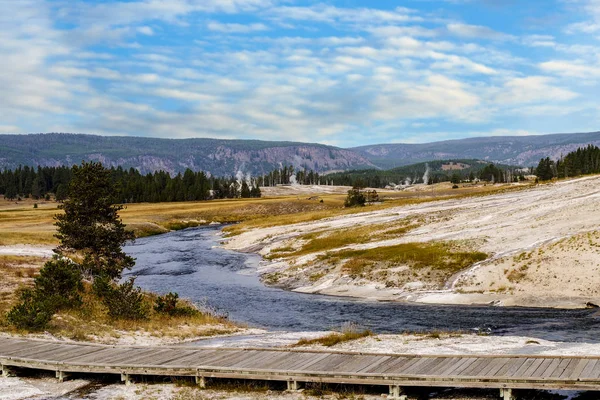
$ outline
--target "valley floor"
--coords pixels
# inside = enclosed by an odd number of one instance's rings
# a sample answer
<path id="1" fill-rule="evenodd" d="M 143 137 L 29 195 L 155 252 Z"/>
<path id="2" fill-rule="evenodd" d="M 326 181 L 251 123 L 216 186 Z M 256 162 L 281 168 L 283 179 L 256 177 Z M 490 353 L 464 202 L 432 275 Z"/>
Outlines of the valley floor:
<path id="1" fill-rule="evenodd" d="M 469 304 L 485 304 L 575 308 L 584 307 L 587 302 L 600 303 L 600 297 L 600 176 L 591 176 L 483 196 L 475 196 L 388 208 L 340 216 L 304 223 L 247 230 L 227 241 L 225 248 L 241 251 L 256 251 L 270 260 L 263 263 L 261 269 L 266 282 L 301 292 L 348 296 L 382 300 L 405 300 L 426 303 Z M 411 269 L 410 265 L 390 264 L 353 276 L 344 267 L 330 261 L 338 251 L 380 249 L 405 243 L 448 243 L 459 248 L 485 252 L 487 259 L 455 274 L 440 275 L 437 271 Z M 333 242 L 348 231 L 370 231 L 371 239 L 314 252 L 302 251 L 302 246 L 315 238 Z M 380 234 L 390 227 L 409 225 L 409 229 L 395 236 Z"/>

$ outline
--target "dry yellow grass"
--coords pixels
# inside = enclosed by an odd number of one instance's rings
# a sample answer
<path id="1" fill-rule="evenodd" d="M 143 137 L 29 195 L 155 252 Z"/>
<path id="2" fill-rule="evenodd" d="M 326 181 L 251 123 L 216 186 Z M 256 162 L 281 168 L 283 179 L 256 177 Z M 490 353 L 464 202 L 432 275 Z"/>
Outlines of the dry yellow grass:
<path id="1" fill-rule="evenodd" d="M 86 283 L 86 288 L 83 295 L 84 305 L 79 309 L 61 311 L 55 315 L 46 330 L 54 336 L 80 341 L 91 341 L 105 343 L 116 343 L 122 336 L 134 341 L 136 337 L 145 340 L 154 340 L 172 342 L 182 341 L 187 339 L 234 333 L 242 328 L 238 325 L 221 317 L 206 313 L 199 313 L 194 315 L 178 316 L 171 316 L 155 312 L 152 307 L 157 296 L 152 293 L 145 293 L 145 297 L 151 311 L 147 320 L 134 321 L 130 320 L 113 320 L 108 317 L 105 307 L 98 298 L 91 293 L 90 285 Z M 18 302 L 18 288 L 33 287 L 33 278 L 41 267 L 43 260 L 31 257 L 12 257 L 12 261 L 4 263 L 5 257 L 0 257 L 0 272 L 5 277 L 0 288 L 0 331 L 18 334 L 23 333 L 10 326 L 5 319 L 6 312 Z M 183 301 L 184 305 L 191 306 L 189 302 Z"/>
<path id="2" fill-rule="evenodd" d="M 33 284 L 33 279 L 37 274 L 43 263 L 44 259 L 38 257 L 12 256 L 4 255 L 0 257 L 0 275 L 2 278 L 0 281 L 0 315 L 3 315 L 17 301 L 17 291 L 19 287 Z M 0 321 L 2 320 L 2 316 L 0 316 Z"/>
<path id="3" fill-rule="evenodd" d="M 311 233 L 299 237 L 303 245 L 298 250 L 291 246 L 286 246 L 272 250 L 267 258 L 290 257 L 296 257 L 312 253 L 328 251 L 341 248 L 345 246 L 360 244 L 387 239 L 395 238 L 403 235 L 410 230 L 415 228 L 419 225 L 408 220 L 402 220 L 392 224 L 388 223 L 363 226 L 356 229 L 341 229 L 321 231 Z"/>
<path id="4" fill-rule="evenodd" d="M 326 212 L 342 202 L 325 200 L 323 204 L 313 200 L 299 199 L 289 196 L 274 198 L 221 200 L 198 202 L 152 203 L 127 204 L 120 214 L 124 222 L 140 236 L 163 233 L 169 230 L 212 222 L 227 223 L 252 220 L 274 215 L 294 215 L 315 212 Z M 58 203 L 46 202 L 34 210 L 32 201 L 10 202 L 0 198 L 0 245 L 27 244 L 56 244 L 54 222 L 53 217 L 59 212 Z"/>
<path id="5" fill-rule="evenodd" d="M 411 192 L 405 191 L 385 194 L 383 203 L 365 208 L 343 208 L 344 195 L 337 194 L 318 196 L 324 201 L 308 200 L 308 194 L 303 197 L 294 196 L 266 197 L 258 199 L 232 199 L 195 202 L 159 203 L 139 203 L 126 205 L 120 214 L 124 222 L 140 236 L 162 233 L 172 228 L 198 225 L 202 223 L 215 222 L 227 223 L 243 222 L 226 228 L 226 232 L 232 235 L 240 233 L 248 229 L 308 222 L 339 215 L 357 213 L 366 211 L 444 199 L 484 195 L 510 190 L 519 190 L 529 185 L 483 185 L 463 187 L 454 190 L 442 185 L 424 190 Z M 0 198 L 0 245 L 27 244 L 55 244 L 53 220 L 54 215 L 60 211 L 56 202 L 36 201 L 28 199 L 18 202 L 10 201 Z M 38 208 L 33 208 L 34 203 L 38 203 Z"/>

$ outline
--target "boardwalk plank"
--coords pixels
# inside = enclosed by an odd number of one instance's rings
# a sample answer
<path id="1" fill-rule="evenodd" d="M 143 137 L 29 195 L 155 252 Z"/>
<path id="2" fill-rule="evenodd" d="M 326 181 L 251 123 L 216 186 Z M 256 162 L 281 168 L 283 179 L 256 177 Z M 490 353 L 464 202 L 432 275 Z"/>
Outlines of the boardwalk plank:
<path id="1" fill-rule="evenodd" d="M 52 343 L 45 343 L 39 344 L 35 343 L 37 344 L 26 349 L 22 349 L 15 351 L 3 353 L 11 357 L 26 358 L 31 357 L 44 352 L 50 349 L 55 348 L 56 344 Z"/>
<path id="2" fill-rule="evenodd" d="M 411 369 L 415 367 L 418 364 L 422 365 L 425 360 L 419 357 L 415 357 L 407 362 L 401 358 L 397 358 L 390 360 L 390 362 L 384 365 L 377 369 L 377 373 L 380 374 L 411 375 Z"/>
<path id="3" fill-rule="evenodd" d="M 550 364 L 543 373 L 541 373 L 540 377 L 544 378 L 548 378 L 552 376 L 559 367 L 560 364 L 562 360 L 559 358 L 554 358 Z"/>
<path id="4" fill-rule="evenodd" d="M 589 379 L 591 378 L 591 374 L 593 370 L 598 362 L 597 358 L 596 360 L 590 360 L 585 368 L 578 377 L 585 379 Z"/>
<path id="5" fill-rule="evenodd" d="M 455 365 L 459 360 L 458 358 L 450 357 L 444 357 L 437 363 L 435 367 L 431 368 L 430 373 L 430 374 L 435 375 L 441 375 L 447 370 Z"/>
<path id="6" fill-rule="evenodd" d="M 590 374 L 590 379 L 600 379 L 600 359 L 593 368 Z"/>
<path id="7" fill-rule="evenodd" d="M 473 359 L 469 358 L 464 358 L 459 361 L 451 368 L 447 369 L 444 373 L 443 376 L 451 376 L 455 375 L 458 371 L 460 371 L 465 368 L 473 362 Z"/>
<path id="8" fill-rule="evenodd" d="M 66 343 L 55 343 L 22 339 L 0 338 L 0 360 L 4 365 L 43 369 L 63 369 L 74 372 L 117 373 L 124 370 L 131 374 L 189 376 L 198 373 L 208 376 L 240 379 L 263 379 L 313 381 L 385 385 L 397 382 L 407 386 L 458 387 L 533 389 L 551 388 L 556 389 L 600 390 L 600 357 L 530 356 L 442 356 L 431 356 L 353 353 L 347 352 L 303 351 L 264 349 L 235 349 L 172 347 L 153 348 L 97 346 Z"/>
<path id="9" fill-rule="evenodd" d="M 565 379 L 571 375 L 571 374 L 575 369 L 579 363 L 580 359 L 571 359 L 569 363 L 560 376 L 561 379 Z"/>
<path id="10" fill-rule="evenodd" d="M 391 356 L 380 356 L 379 359 L 370 365 L 366 366 L 363 368 L 356 371 L 356 373 L 368 373 L 368 371 L 377 370 L 380 366 L 394 358 Z"/>
<path id="11" fill-rule="evenodd" d="M 571 361 L 571 359 L 566 358 L 568 359 L 562 359 L 555 371 L 550 375 L 551 378 L 556 379 L 560 379 L 560 377 Z"/>
<path id="12" fill-rule="evenodd" d="M 406 368 L 401 372 L 404 374 L 409 375 L 413 375 L 417 374 L 417 370 L 418 371 L 432 359 L 428 358 L 418 358 L 415 363 L 414 363 L 407 368 Z M 384 373 L 387 371 L 383 371 Z"/>
<path id="13" fill-rule="evenodd" d="M 391 356 L 388 360 L 374 368 L 365 371 L 365 372 L 382 374 L 383 373 L 390 368 L 390 366 L 394 365 L 394 373 L 399 374 L 406 374 L 406 371 L 420 359 L 419 357 L 395 357 Z"/>
<path id="14" fill-rule="evenodd" d="M 581 373 L 585 368 L 587 365 L 589 361 L 588 359 L 583 359 L 579 360 L 576 366 L 568 377 L 568 379 L 575 379 L 579 378 Z"/>
<path id="15" fill-rule="evenodd" d="M 229 357 L 210 363 L 214 366 L 234 368 L 236 364 L 255 354 L 252 350 L 245 350 L 235 353 L 231 353 Z"/>
<path id="16" fill-rule="evenodd" d="M 523 377 L 529 377 L 533 376 L 535 372 L 541 365 L 545 360 L 544 358 L 536 358 L 532 364 L 520 375 Z"/>
<path id="17" fill-rule="evenodd" d="M 328 356 L 328 354 L 326 353 L 322 353 L 320 354 L 316 354 L 313 359 L 307 360 L 303 363 L 296 366 L 296 371 L 311 371 L 312 366 L 319 363 L 322 360 Z"/>
<path id="18" fill-rule="evenodd" d="M 270 352 L 261 351 L 257 351 L 253 354 L 249 354 L 245 359 L 238 362 L 234 367 L 243 369 L 249 367 L 255 367 L 258 365 L 264 365 L 268 360 L 273 358 L 274 354 Z"/>
<path id="19" fill-rule="evenodd" d="M 176 360 L 165 362 L 163 364 L 169 367 L 175 367 L 177 366 L 186 367 L 199 365 L 200 362 L 207 357 L 207 354 L 199 353 L 193 351 L 183 357 Z"/>
<path id="20" fill-rule="evenodd" d="M 487 359 L 483 358 L 476 358 L 474 362 L 467 368 L 461 372 L 462 377 L 463 376 L 474 376 L 481 370 L 482 366 L 486 364 L 488 362 Z"/>
<path id="21" fill-rule="evenodd" d="M 519 368 L 511 375 L 509 376 L 516 377 L 521 377 L 531 366 L 536 360 L 535 358 L 526 358 L 525 360 Z"/>
<path id="22" fill-rule="evenodd" d="M 532 372 L 530 376 L 533 377 L 541 377 L 545 371 L 552 363 L 553 359 L 551 358 L 544 358 L 536 370 Z"/>

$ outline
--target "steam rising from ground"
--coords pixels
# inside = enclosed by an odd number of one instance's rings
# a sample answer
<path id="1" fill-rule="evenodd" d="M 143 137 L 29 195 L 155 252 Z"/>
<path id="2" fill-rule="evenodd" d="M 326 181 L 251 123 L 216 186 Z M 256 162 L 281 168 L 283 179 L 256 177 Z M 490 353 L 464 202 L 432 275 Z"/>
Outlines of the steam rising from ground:
<path id="1" fill-rule="evenodd" d="M 426 164 L 426 170 L 423 176 L 423 183 L 426 185 L 430 184 L 429 183 L 430 168 L 427 162 Z"/>

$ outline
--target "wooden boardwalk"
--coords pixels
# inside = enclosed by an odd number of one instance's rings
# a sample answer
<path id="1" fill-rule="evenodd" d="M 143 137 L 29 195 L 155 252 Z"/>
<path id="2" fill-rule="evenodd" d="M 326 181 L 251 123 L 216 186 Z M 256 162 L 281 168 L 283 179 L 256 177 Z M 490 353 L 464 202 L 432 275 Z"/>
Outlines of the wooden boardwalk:
<path id="1" fill-rule="evenodd" d="M 408 355 L 289 350 L 182 347 L 131 347 L 68 343 L 0 337 L 0 363 L 5 377 L 13 373 L 15 367 L 56 371 L 57 377 L 62 380 L 72 373 L 119 374 L 128 384 L 135 375 L 195 377 L 202 386 L 206 378 L 224 378 L 286 381 L 290 390 L 297 389 L 303 382 L 321 382 L 342 384 L 389 385 L 391 398 L 401 398 L 401 388 L 410 386 L 429 387 L 500 388 L 504 399 L 512 399 L 511 389 L 541 389 L 600 390 L 600 357 L 477 355 Z"/>

